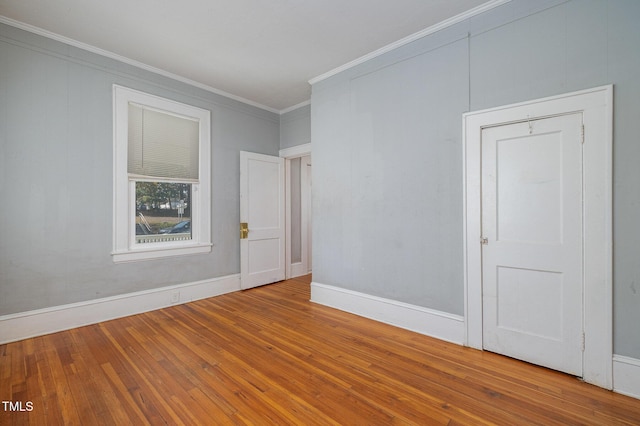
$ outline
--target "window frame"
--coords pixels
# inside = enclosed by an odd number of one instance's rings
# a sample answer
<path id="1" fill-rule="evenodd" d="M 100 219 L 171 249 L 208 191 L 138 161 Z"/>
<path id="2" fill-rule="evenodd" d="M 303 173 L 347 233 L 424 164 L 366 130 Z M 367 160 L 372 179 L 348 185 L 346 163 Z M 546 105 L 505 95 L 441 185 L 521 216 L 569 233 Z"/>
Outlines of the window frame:
<path id="1" fill-rule="evenodd" d="M 114 262 L 129 262 L 211 252 L 211 148 L 210 111 L 118 85 L 113 85 L 113 118 L 114 127 L 113 160 L 114 170 L 113 193 L 113 246 L 112 257 Z M 148 243 L 135 243 L 136 202 L 135 181 L 180 182 L 176 180 L 161 178 L 152 178 L 128 174 L 128 110 L 129 102 L 149 107 L 167 113 L 196 119 L 199 123 L 199 171 L 198 182 L 187 182 L 192 184 L 191 205 L 192 240 Z"/>

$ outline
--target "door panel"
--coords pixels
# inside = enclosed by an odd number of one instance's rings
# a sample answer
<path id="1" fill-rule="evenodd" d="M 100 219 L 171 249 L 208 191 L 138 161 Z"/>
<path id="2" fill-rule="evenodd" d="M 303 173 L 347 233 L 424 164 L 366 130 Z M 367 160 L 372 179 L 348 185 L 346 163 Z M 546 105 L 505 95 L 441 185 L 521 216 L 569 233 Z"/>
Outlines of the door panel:
<path id="1" fill-rule="evenodd" d="M 562 340 L 562 314 L 563 274 L 556 272 L 504 267 L 498 266 L 497 271 L 497 326 L 501 329 L 558 341 Z M 537 304 L 531 303 L 544 294 L 544 309 L 540 309 Z"/>
<path id="2" fill-rule="evenodd" d="M 582 287 L 582 171 L 581 114 L 572 114 L 527 122 L 482 129 L 482 234 L 486 241 L 482 251 L 483 275 L 483 345 L 486 349 L 551 368 L 580 376 L 582 372 Z"/>
<path id="3" fill-rule="evenodd" d="M 562 223 L 562 148 L 561 133 L 554 133 L 501 140 L 496 142 L 497 192 L 497 240 L 503 241 L 558 244 L 562 239 L 561 233 Z"/>
<path id="4" fill-rule="evenodd" d="M 282 280 L 285 278 L 285 243 L 284 162 L 282 158 L 246 152 L 240 152 L 240 210 L 241 222 L 248 223 L 248 231 L 247 238 L 241 239 L 241 287 L 245 289 Z"/>

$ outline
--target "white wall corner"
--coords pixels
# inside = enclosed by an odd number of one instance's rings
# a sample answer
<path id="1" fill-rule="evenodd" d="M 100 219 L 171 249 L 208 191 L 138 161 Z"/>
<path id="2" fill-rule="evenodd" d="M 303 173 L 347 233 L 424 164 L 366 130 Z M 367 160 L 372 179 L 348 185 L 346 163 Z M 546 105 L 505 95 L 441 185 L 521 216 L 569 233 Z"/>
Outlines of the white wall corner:
<path id="1" fill-rule="evenodd" d="M 88 301 L 7 315 L 0 317 L 0 344 L 11 342 L 114 319 L 216 296 L 240 290 L 240 275 L 236 274 L 200 281 L 170 286 Z"/>
<path id="2" fill-rule="evenodd" d="M 618 393 L 639 399 L 640 399 L 640 359 L 637 359 L 614 354 L 613 359 L 613 390 Z"/>
<path id="3" fill-rule="evenodd" d="M 338 309 L 364 317 L 453 343 L 463 345 L 465 337 L 465 327 L 463 317 L 397 301 L 378 297 L 316 282 L 311 282 L 311 301 L 323 305 Z"/>

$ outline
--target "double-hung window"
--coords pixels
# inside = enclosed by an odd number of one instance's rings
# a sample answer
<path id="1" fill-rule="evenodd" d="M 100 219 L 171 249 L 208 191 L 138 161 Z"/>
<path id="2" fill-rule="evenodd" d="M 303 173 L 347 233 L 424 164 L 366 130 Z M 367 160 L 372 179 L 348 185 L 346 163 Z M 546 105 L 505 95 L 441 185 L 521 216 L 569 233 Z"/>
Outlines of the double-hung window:
<path id="1" fill-rule="evenodd" d="M 114 241 L 113 260 L 119 262 L 151 259 L 171 256 L 211 252 L 210 214 L 210 113 L 206 110 L 119 86 L 114 85 Z"/>

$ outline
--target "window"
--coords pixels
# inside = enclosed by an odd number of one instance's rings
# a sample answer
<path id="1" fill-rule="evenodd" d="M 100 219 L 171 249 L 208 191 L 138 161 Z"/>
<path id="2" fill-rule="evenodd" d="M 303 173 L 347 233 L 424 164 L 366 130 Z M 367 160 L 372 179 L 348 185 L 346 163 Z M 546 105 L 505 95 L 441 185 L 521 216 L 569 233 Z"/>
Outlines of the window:
<path id="1" fill-rule="evenodd" d="M 114 245 L 113 258 L 115 262 L 142 260 L 187 254 L 211 252 L 210 221 L 210 117 L 209 111 L 119 86 L 114 86 Z"/>

